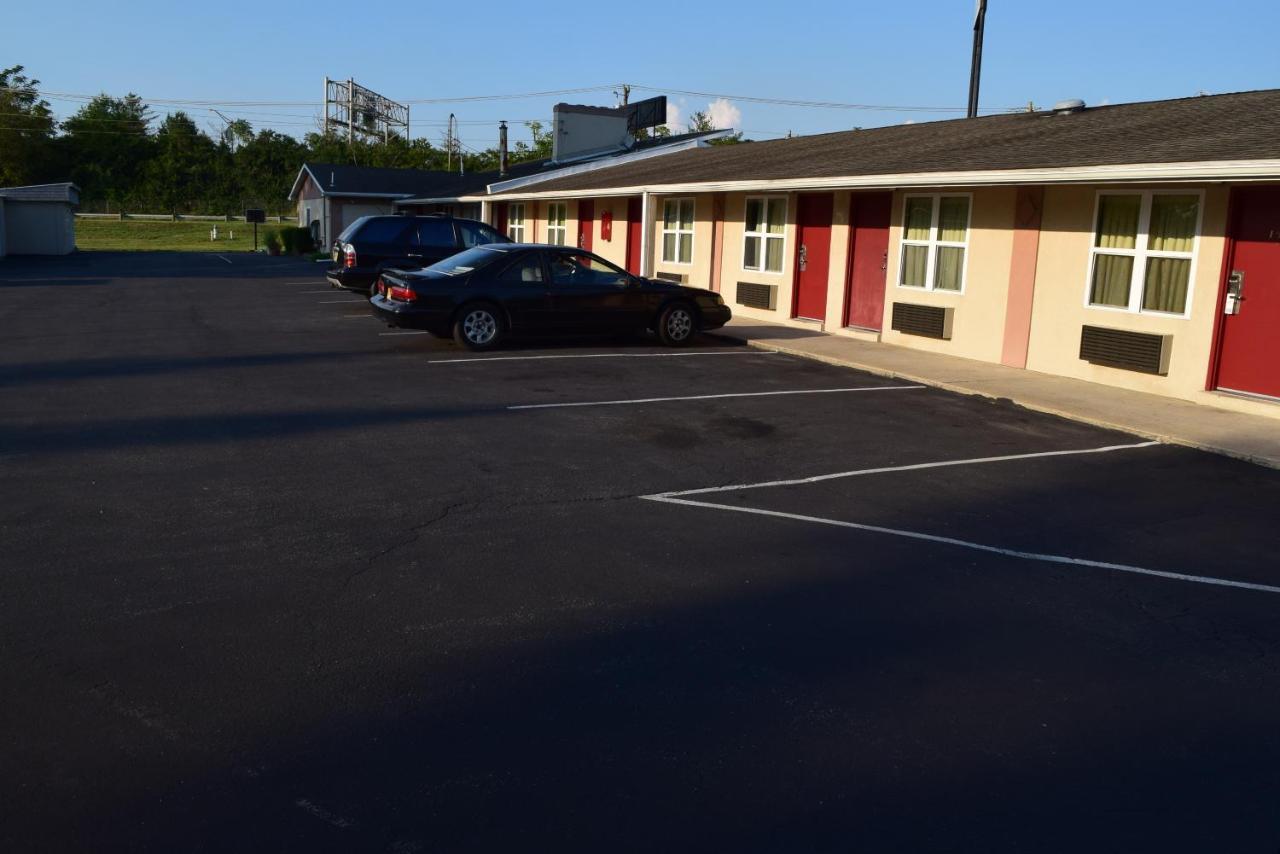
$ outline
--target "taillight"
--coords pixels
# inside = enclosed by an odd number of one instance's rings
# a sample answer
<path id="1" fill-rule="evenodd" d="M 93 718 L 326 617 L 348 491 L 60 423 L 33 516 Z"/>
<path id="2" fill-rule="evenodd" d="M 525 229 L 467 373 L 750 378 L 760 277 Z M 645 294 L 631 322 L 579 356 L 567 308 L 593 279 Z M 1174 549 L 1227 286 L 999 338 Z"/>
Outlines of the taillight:
<path id="1" fill-rule="evenodd" d="M 357 258 L 354 246 L 350 244 L 345 244 L 343 248 L 344 252 L 344 266 L 347 268 L 352 268 L 356 266 Z"/>
<path id="2" fill-rule="evenodd" d="M 417 295 L 414 291 L 406 287 L 391 285 L 386 287 L 386 294 L 389 299 L 406 302 L 411 302 L 416 301 Z"/>

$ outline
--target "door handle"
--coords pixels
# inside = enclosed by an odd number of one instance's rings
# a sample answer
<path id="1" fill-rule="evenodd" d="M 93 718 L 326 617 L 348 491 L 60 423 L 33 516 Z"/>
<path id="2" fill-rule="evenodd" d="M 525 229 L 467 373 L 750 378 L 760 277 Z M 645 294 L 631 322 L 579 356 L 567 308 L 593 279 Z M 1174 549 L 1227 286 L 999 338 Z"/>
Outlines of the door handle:
<path id="1" fill-rule="evenodd" d="M 1246 299 L 1243 295 L 1244 271 L 1233 270 L 1228 277 L 1226 297 L 1223 310 L 1225 315 L 1239 315 L 1241 308 L 1240 304 Z"/>
<path id="2" fill-rule="evenodd" d="M 883 254 L 881 268 L 880 268 L 882 272 L 887 271 L 887 262 L 888 254 L 886 250 Z"/>
<path id="3" fill-rule="evenodd" d="M 798 263 L 800 272 L 805 272 L 807 267 L 807 247 L 805 244 L 801 244 L 799 250 L 799 256 Z"/>

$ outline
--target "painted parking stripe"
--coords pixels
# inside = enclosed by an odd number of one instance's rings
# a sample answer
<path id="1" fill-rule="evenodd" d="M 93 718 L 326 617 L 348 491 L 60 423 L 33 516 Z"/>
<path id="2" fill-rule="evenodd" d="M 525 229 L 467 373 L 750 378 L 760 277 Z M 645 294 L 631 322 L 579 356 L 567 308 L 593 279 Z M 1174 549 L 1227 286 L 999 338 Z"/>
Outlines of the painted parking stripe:
<path id="1" fill-rule="evenodd" d="M 882 386 L 824 389 L 814 389 L 684 396 L 662 397 L 637 399 L 601 401 L 534 404 L 508 406 L 507 410 L 523 410 L 580 407 L 626 405 L 664 402 L 794 395 L 849 393 L 862 392 L 912 390 L 927 388 L 921 385 L 908 385 L 906 386 Z"/>
<path id="2" fill-rule="evenodd" d="M 321 281 L 300 281 L 284 282 L 279 284 L 286 285 L 312 285 L 316 286 L 326 284 L 323 280 Z M 332 290 L 331 286 L 330 290 Z"/>
<path id="3" fill-rule="evenodd" d="M 762 509 L 699 501 L 662 495 L 643 496 L 643 498 L 657 502 L 736 512 L 846 528 L 953 546 L 1011 557 L 1050 563 L 1130 573 L 1201 584 L 1242 589 L 1258 592 L 1280 593 L 1280 586 L 1276 586 L 1152 569 L 1130 565 L 1091 560 L 1061 555 L 1027 552 L 926 533 Z"/>
<path id="4" fill-rule="evenodd" d="M 1155 440 L 1136 443 L 1105 446 L 1085 449 L 1063 450 L 933 462 L 864 469 L 819 475 L 803 478 L 701 488 L 659 494 L 650 498 L 683 496 L 764 488 L 812 484 L 832 480 L 867 475 L 947 467 L 983 464 L 1019 460 L 1104 453 L 1143 448 L 1159 445 Z"/>
<path id="5" fill-rule="evenodd" d="M 430 333 L 424 330 L 404 330 L 402 331 L 386 332 L 378 333 L 381 337 L 390 336 L 415 335 L 425 335 Z"/>
<path id="6" fill-rule="evenodd" d="M 428 360 L 428 364 L 445 364 L 537 360 L 625 358 L 652 358 L 737 355 L 742 356 L 753 355 L 770 356 L 783 354 L 772 351 L 749 349 L 684 352 L 580 354 L 516 356 L 468 358 L 459 358 L 435 360 Z"/>
<path id="7" fill-rule="evenodd" d="M 330 289 L 309 291 L 297 292 L 300 294 L 308 295 L 325 294 L 333 294 L 333 290 L 331 287 Z"/>
<path id="8" fill-rule="evenodd" d="M 347 299 L 343 300 L 339 300 L 319 301 L 317 304 L 325 305 L 330 304 L 360 304 L 366 302 L 365 300 L 356 300 Z"/>

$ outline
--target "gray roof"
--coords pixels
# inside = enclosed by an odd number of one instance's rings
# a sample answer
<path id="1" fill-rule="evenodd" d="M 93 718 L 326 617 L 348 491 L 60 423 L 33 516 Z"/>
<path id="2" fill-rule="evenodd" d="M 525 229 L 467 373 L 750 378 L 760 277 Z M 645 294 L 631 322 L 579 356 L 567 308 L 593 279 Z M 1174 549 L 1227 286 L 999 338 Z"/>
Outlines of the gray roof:
<path id="1" fill-rule="evenodd" d="M 444 171 L 357 166 L 316 162 L 307 162 L 302 165 L 313 177 L 322 193 L 332 196 L 357 195 L 406 196 L 429 193 L 440 182 L 456 177 L 453 173 Z"/>
<path id="2" fill-rule="evenodd" d="M 0 198 L 11 199 L 17 201 L 63 202 L 73 205 L 79 205 L 79 189 L 75 184 L 68 182 L 59 183 L 0 188 Z"/>
<path id="3" fill-rule="evenodd" d="M 570 176 L 511 192 L 525 192 L 590 191 L 614 188 L 761 180 L 810 179 L 919 173 L 1030 169 L 1161 163 L 1280 159 L 1280 89 L 1096 107 L 1068 114 L 1040 111 L 829 133 L 788 139 L 692 149 L 654 160 L 636 162 Z"/>

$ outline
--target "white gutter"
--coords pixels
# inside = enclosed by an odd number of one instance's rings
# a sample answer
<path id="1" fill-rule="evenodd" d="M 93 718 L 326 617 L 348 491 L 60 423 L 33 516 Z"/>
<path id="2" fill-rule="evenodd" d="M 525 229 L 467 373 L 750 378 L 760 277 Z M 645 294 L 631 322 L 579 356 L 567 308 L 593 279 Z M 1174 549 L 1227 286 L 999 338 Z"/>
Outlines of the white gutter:
<path id="1" fill-rule="evenodd" d="M 945 187 L 997 185 L 1160 182 L 1165 183 L 1280 180 L 1280 160 L 1262 160 L 1135 164 L 1102 166 L 948 172 L 930 172 L 734 181 L 717 181 L 601 187 L 592 189 L 513 193 L 502 197 L 511 200 L 548 198 L 555 199 L 631 195 L 646 193 L 665 194 L 687 192 L 747 192 L 801 190 L 884 189 L 914 187 Z"/>

